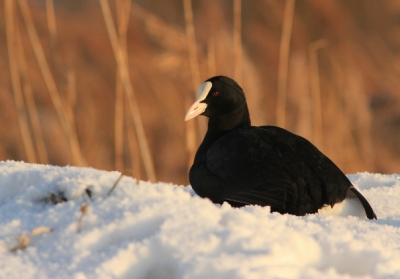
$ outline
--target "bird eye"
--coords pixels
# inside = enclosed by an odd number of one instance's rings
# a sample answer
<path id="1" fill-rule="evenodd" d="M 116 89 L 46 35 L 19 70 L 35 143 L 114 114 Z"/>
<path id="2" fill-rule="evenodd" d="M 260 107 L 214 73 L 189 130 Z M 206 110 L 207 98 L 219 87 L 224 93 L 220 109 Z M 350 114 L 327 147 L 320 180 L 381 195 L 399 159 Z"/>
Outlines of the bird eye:
<path id="1" fill-rule="evenodd" d="M 215 97 L 219 95 L 219 92 L 213 92 L 212 96 L 213 95 Z"/>

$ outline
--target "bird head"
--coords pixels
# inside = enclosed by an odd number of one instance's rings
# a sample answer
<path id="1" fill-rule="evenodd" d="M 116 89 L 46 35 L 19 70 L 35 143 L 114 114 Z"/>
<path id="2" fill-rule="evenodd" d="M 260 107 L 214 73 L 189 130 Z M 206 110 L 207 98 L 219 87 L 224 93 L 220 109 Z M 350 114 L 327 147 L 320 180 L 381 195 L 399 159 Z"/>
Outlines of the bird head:
<path id="1" fill-rule="evenodd" d="M 247 106 L 244 93 L 241 87 L 232 79 L 225 76 L 216 76 L 207 80 L 200 85 L 197 92 L 197 96 L 195 101 L 188 111 L 185 117 L 185 121 L 192 119 L 199 115 L 203 115 L 212 118 L 216 118 L 232 114 L 244 107 L 247 112 Z"/>

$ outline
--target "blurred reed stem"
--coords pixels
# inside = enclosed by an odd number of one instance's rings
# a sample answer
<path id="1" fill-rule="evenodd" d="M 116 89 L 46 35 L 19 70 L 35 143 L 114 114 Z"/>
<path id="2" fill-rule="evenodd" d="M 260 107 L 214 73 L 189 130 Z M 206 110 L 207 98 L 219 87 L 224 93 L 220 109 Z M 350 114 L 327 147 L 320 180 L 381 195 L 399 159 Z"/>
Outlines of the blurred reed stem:
<path id="1" fill-rule="evenodd" d="M 18 64 L 15 50 L 16 50 L 15 30 L 14 9 L 14 0 L 5 0 L 5 14 L 6 30 L 7 44 L 9 60 L 11 79 L 13 89 L 13 93 L 15 102 L 17 109 L 18 119 L 21 135 L 28 161 L 32 163 L 36 163 L 36 157 L 31 136 L 28 123 L 26 118 L 24 101 L 23 98 Z"/>
<path id="2" fill-rule="evenodd" d="M 289 60 L 290 44 L 292 29 L 294 12 L 295 4 L 295 0 L 286 0 L 284 12 L 281 40 L 280 43 L 279 59 L 278 80 L 277 105 L 276 112 L 276 121 L 277 125 L 284 128 L 286 125 L 286 113 L 287 91 L 288 69 Z"/>
<path id="3" fill-rule="evenodd" d="M 234 6 L 233 13 L 234 17 L 233 32 L 234 64 L 234 78 L 240 85 L 242 81 L 242 54 L 241 31 L 241 27 L 242 29 L 241 22 L 241 9 L 242 1 L 240 0 L 234 0 Z"/>
<path id="4" fill-rule="evenodd" d="M 70 69 L 68 69 L 66 75 L 63 70 L 61 56 L 58 43 L 57 32 L 56 18 L 54 4 L 54 0 L 46 0 L 46 9 L 47 25 L 49 33 L 50 42 L 51 50 L 51 59 L 53 66 L 53 75 L 56 82 L 60 91 L 65 90 L 69 92 L 68 83 L 66 86 L 66 77 L 69 73 Z M 71 102 L 69 102 L 63 105 L 68 115 L 70 123 L 74 123 L 74 116 L 72 110 Z"/>
<path id="5" fill-rule="evenodd" d="M 115 157 L 115 166 L 116 170 L 123 171 L 125 167 L 124 166 L 124 158 L 123 154 L 124 138 L 124 92 L 122 80 L 121 81 L 119 70 L 117 70 L 116 83 L 115 108 L 114 135 L 115 143 L 114 141 Z M 131 1 L 121 0 L 116 0 L 116 9 L 118 28 L 118 34 L 120 42 L 121 47 L 124 55 L 124 59 L 127 59 L 127 38 L 126 38 L 129 20 Z M 133 136 L 131 139 L 128 133 L 128 142 L 130 138 L 133 142 L 136 137 L 133 131 Z M 138 152 L 135 156 L 130 159 L 133 161 L 139 162 L 139 157 L 136 161 L 134 157 L 138 157 Z"/>
<path id="6" fill-rule="evenodd" d="M 23 17 L 30 41 L 32 46 L 40 69 L 51 98 L 53 104 L 65 133 L 68 138 L 74 163 L 79 166 L 84 166 L 86 163 L 80 148 L 75 127 L 70 121 L 67 110 L 63 105 L 56 83 L 51 71 L 39 39 L 32 17 L 28 4 L 26 0 L 17 0 Z"/>
<path id="7" fill-rule="evenodd" d="M 356 165 L 361 165 L 363 169 L 367 170 L 374 169 L 376 161 L 375 147 L 372 141 L 372 134 L 371 127 L 372 117 L 369 105 L 369 101 L 364 93 L 364 89 L 359 85 L 361 78 L 360 72 L 355 69 L 350 55 L 343 51 L 342 58 L 336 53 L 329 51 L 328 54 L 329 61 L 332 66 L 332 75 L 334 78 L 334 82 L 336 94 L 334 94 L 339 113 L 335 112 L 335 118 L 339 114 L 347 125 L 338 125 L 339 128 L 343 129 L 342 138 L 343 165 L 350 169 Z M 358 138 L 362 134 L 362 141 Z"/>
<path id="8" fill-rule="evenodd" d="M 309 45 L 309 57 L 310 71 L 309 71 L 312 106 L 313 124 L 313 142 L 319 149 L 323 150 L 323 129 L 322 110 L 320 88 L 319 66 L 318 57 L 318 50 L 327 46 L 327 41 L 322 39 L 317 41 L 313 42 Z"/>
<path id="9" fill-rule="evenodd" d="M 195 36 L 195 32 L 193 20 L 193 11 L 192 4 L 191 0 L 183 0 L 184 10 L 185 21 L 186 33 L 187 44 L 188 48 L 191 73 L 193 92 L 197 92 L 197 88 L 200 84 L 200 76 L 198 63 L 197 52 L 197 46 Z"/>
<path id="10" fill-rule="evenodd" d="M 116 84 L 115 104 L 114 127 L 114 141 L 115 163 L 115 169 L 119 171 L 123 171 L 124 169 L 123 142 L 124 144 L 124 107 L 123 86 L 120 80 L 120 75 L 117 71 Z"/>
<path id="11" fill-rule="evenodd" d="M 124 103 L 125 103 L 123 83 L 120 77 L 121 76 L 118 69 L 117 72 L 116 83 L 115 128 L 115 136 L 116 168 L 122 171 L 125 169 L 124 162 L 124 119 L 129 117 L 129 107 L 125 108 Z M 128 60 L 127 39 L 127 32 L 129 24 L 129 19 L 131 11 L 132 2 L 129 0 L 116 0 L 116 8 L 118 27 L 118 34 L 125 60 Z M 131 162 L 132 174 L 137 180 L 141 180 L 140 153 L 136 138 L 137 138 L 133 123 L 126 122 L 128 146 Z"/>
<path id="12" fill-rule="evenodd" d="M 193 92 L 196 94 L 197 88 L 200 84 L 200 77 L 197 54 L 197 48 L 195 36 L 195 32 L 193 20 L 193 13 L 192 0 L 183 0 L 185 23 L 186 36 L 191 74 Z M 188 152 L 188 169 L 192 165 L 194 158 L 196 150 L 196 132 L 195 121 L 185 121 L 186 133 L 186 144 Z M 205 132 L 205 126 L 201 119 L 198 116 L 197 121 L 199 130 L 199 134 L 203 135 Z M 193 102 L 193 99 L 189 97 L 185 97 L 185 102 L 187 110 Z"/>
<path id="13" fill-rule="evenodd" d="M 120 43 L 111 13 L 109 4 L 107 0 L 99 0 L 101 8 L 113 50 L 116 60 L 118 69 L 123 85 L 130 109 L 132 118 L 134 125 L 146 174 L 148 179 L 153 182 L 156 182 L 156 178 L 153 161 L 150 152 L 144 129 L 143 124 L 138 105 L 135 98 L 133 89 L 129 74 L 127 59 L 124 58 L 124 54 Z"/>
<path id="14" fill-rule="evenodd" d="M 197 149 L 196 140 L 196 132 L 195 121 L 185 121 L 185 127 L 186 145 L 188 153 L 187 169 L 187 173 L 188 173 L 194 161 L 195 154 Z M 191 97 L 187 94 L 186 93 L 184 97 L 185 99 L 185 108 L 189 108 L 193 102 L 193 98 Z"/>
<path id="15" fill-rule="evenodd" d="M 68 67 L 66 71 L 67 87 L 68 102 L 68 107 L 71 108 L 71 113 L 76 104 L 77 97 L 76 80 L 76 75 L 75 71 L 72 67 Z"/>
<path id="16" fill-rule="evenodd" d="M 154 14 L 143 8 L 135 2 L 131 2 L 132 9 L 131 10 L 131 15 L 135 18 L 140 20 L 143 24 L 146 32 L 153 37 L 156 41 L 167 49 L 171 49 L 177 52 L 187 52 L 187 46 L 186 44 L 187 40 L 184 34 L 180 30 L 173 26 L 169 24 Z"/>
<path id="17" fill-rule="evenodd" d="M 141 172 L 140 157 L 137 155 L 140 154 L 139 147 L 136 140 L 134 140 L 136 137 L 135 129 L 134 128 L 134 124 L 129 121 L 128 122 L 129 112 L 129 107 L 126 107 L 125 111 L 127 120 L 126 122 L 127 132 L 129 151 L 130 156 L 131 160 L 131 165 L 132 173 L 133 177 L 137 179 L 138 181 L 141 180 Z M 128 106 L 128 104 L 125 105 Z"/>
<path id="18" fill-rule="evenodd" d="M 73 123 L 75 123 L 75 115 L 73 111 L 76 104 L 76 84 L 75 75 L 72 67 L 68 67 L 65 71 L 62 66 L 62 61 L 59 47 L 58 43 L 57 32 L 56 18 L 54 4 L 54 0 L 46 0 L 46 9 L 47 25 L 49 32 L 50 42 L 51 48 L 51 52 L 53 67 L 53 75 L 59 92 L 67 92 L 67 99 L 63 106 L 67 117 L 69 122 L 73 128 Z"/>
<path id="19" fill-rule="evenodd" d="M 36 104 L 34 98 L 31 84 L 28 77 L 28 68 L 24 51 L 23 44 L 21 36 L 21 31 L 17 24 L 15 29 L 16 41 L 16 48 L 19 67 L 21 77 L 22 87 L 29 116 L 31 124 L 37 151 L 39 162 L 43 164 L 48 164 L 49 162 L 46 146 L 44 139 L 39 116 Z"/>
<path id="20" fill-rule="evenodd" d="M 56 19 L 55 15 L 54 4 L 53 0 L 46 0 L 46 13 L 48 26 L 50 38 L 50 42 L 53 49 L 55 49 L 57 46 L 57 36 Z"/>
<path id="21" fill-rule="evenodd" d="M 216 75 L 216 71 L 215 46 L 215 41 L 214 37 L 212 37 L 208 39 L 207 50 L 207 64 L 208 76 L 210 76 L 211 77 Z"/>

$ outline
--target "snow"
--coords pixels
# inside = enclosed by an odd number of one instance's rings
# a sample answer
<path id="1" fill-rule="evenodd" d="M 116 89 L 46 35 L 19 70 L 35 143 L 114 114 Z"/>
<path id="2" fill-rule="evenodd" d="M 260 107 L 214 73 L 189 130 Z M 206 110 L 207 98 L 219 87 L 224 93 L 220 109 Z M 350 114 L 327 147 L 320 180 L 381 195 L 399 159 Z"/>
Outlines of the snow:
<path id="1" fill-rule="evenodd" d="M 347 176 L 369 201 L 377 214 L 378 220 L 369 220 L 364 217 L 350 216 L 340 216 L 324 213 L 301 217 L 269 213 L 269 208 L 254 206 L 236 209 L 226 204 L 218 206 L 195 195 L 191 188 L 164 183 L 152 184 L 124 176 L 108 196 L 109 191 L 120 176 L 119 172 L 107 172 L 89 168 L 60 167 L 8 161 L 0 163 L 0 278 L 146 278 L 150 279 L 191 278 L 400 278 L 400 176 L 365 173 L 354 174 Z M 82 208 L 88 209 L 82 217 Z M 80 217 L 82 225 L 78 233 Z"/>

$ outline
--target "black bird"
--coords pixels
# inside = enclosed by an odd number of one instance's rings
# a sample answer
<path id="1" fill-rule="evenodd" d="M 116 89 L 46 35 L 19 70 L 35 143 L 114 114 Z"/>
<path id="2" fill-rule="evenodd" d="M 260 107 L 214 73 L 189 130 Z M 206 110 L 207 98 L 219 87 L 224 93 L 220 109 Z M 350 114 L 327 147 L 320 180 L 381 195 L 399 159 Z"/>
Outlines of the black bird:
<path id="1" fill-rule="evenodd" d="M 313 213 L 326 206 L 333 206 L 347 198 L 360 200 L 368 219 L 376 219 L 376 215 L 368 202 L 352 184 L 342 171 L 328 158 L 307 140 L 284 129 L 273 126 L 252 126 L 244 93 L 241 87 L 233 80 L 224 76 L 215 76 L 201 84 L 197 93 L 197 99 L 186 114 L 185 121 L 200 115 L 209 117 L 208 129 L 204 138 L 196 153 L 193 165 L 190 170 L 189 179 L 193 189 L 201 197 L 209 198 L 212 202 L 221 204 L 225 201 L 236 207 L 252 205 L 270 206 L 272 212 L 287 213 L 300 216 Z"/>

